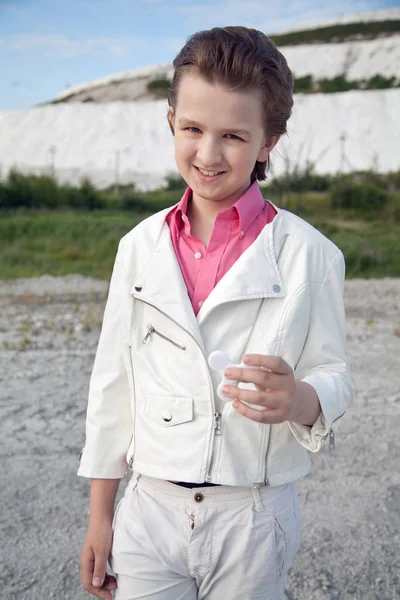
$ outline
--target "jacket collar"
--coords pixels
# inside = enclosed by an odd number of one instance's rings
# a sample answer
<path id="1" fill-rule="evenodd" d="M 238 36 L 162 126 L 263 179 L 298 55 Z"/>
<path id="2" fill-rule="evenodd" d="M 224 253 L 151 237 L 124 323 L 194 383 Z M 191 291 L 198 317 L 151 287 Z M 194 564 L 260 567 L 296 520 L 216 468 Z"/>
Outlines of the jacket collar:
<path id="1" fill-rule="evenodd" d="M 285 211 L 275 207 L 278 213 L 270 224 L 266 225 L 256 240 L 241 256 L 215 287 L 205 301 L 197 316 L 194 314 L 177 258 L 172 243 L 168 226 L 165 220 L 166 211 L 162 211 L 152 223 L 158 235 L 154 241 L 154 246 L 144 271 L 132 284 L 132 296 L 154 306 L 185 328 L 203 348 L 199 326 L 216 307 L 227 302 L 261 298 L 283 298 L 285 293 L 277 261 L 286 236 L 282 230 L 281 223 L 284 219 Z"/>

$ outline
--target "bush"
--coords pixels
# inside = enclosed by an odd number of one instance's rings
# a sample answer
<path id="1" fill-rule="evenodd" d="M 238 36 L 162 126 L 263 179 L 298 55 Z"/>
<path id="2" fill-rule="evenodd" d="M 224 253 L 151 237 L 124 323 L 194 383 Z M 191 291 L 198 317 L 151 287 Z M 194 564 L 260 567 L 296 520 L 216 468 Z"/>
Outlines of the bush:
<path id="1" fill-rule="evenodd" d="M 44 208 L 53 209 L 58 207 L 63 204 L 63 195 L 61 190 L 54 179 L 47 175 L 24 175 L 14 169 L 10 171 L 6 180 L 2 185 L 0 205 L 1 208 L 13 209 L 23 207 L 35 208 L 40 209 Z"/>
<path id="2" fill-rule="evenodd" d="M 393 76 L 389 78 L 383 76 L 379 74 L 376 74 L 369 79 L 366 84 L 366 89 L 374 90 L 375 89 L 385 89 L 394 87 L 396 84 L 396 78 Z"/>
<path id="3" fill-rule="evenodd" d="M 35 208 L 44 208 L 53 209 L 58 207 L 63 204 L 63 196 L 61 188 L 57 184 L 55 180 L 51 177 L 46 175 L 31 178 L 32 202 L 32 206 Z"/>
<path id="4" fill-rule="evenodd" d="M 171 173 L 166 176 L 166 184 L 167 182 L 166 189 L 169 191 L 182 191 L 182 192 L 186 189 L 186 185 L 187 185 L 183 178 L 178 174 L 174 173 Z"/>
<path id="5" fill-rule="evenodd" d="M 32 177 L 26 177 L 13 168 L 9 173 L 4 185 L 3 192 L 3 207 L 12 209 L 24 206 L 29 207 L 33 207 L 33 198 L 31 182 Z"/>
<path id="6" fill-rule="evenodd" d="M 95 188 L 88 178 L 84 178 L 79 189 L 79 193 L 81 198 L 82 206 L 87 208 L 91 210 L 103 208 L 104 204 L 101 195 Z"/>
<path id="7" fill-rule="evenodd" d="M 294 93 L 308 93 L 313 91 L 313 79 L 312 75 L 307 75 L 302 77 L 294 79 Z"/>
<path id="8" fill-rule="evenodd" d="M 158 99 L 164 98 L 168 98 L 168 91 L 171 85 L 171 81 L 164 77 L 165 78 L 156 79 L 149 82 L 147 86 L 148 92 L 150 93 Z"/>
<path id="9" fill-rule="evenodd" d="M 318 81 L 318 91 L 324 93 L 328 93 L 343 92 L 348 91 L 352 89 L 358 89 L 358 85 L 356 81 L 353 82 L 346 79 L 345 75 L 340 75 L 330 79 L 322 79 Z"/>
<path id="10" fill-rule="evenodd" d="M 389 192 L 372 181 L 366 181 L 362 183 L 356 183 L 350 178 L 344 177 L 337 180 L 332 187 L 330 195 L 331 203 L 331 208 L 336 208 L 361 210 L 367 213 L 380 211 L 384 208 L 388 201 L 389 197 Z"/>
<path id="11" fill-rule="evenodd" d="M 316 174 L 313 163 L 309 163 L 303 170 L 296 166 L 291 172 L 287 172 L 280 176 L 273 179 L 270 184 L 270 189 L 274 192 L 278 193 L 282 192 L 294 192 L 317 191 L 315 192 L 327 191 L 330 187 L 332 179 L 330 175 Z"/>
<path id="12" fill-rule="evenodd" d="M 121 199 L 121 206 L 122 210 L 130 211 L 135 212 L 146 212 L 148 209 L 148 203 L 142 198 L 132 193 L 125 193 Z"/>

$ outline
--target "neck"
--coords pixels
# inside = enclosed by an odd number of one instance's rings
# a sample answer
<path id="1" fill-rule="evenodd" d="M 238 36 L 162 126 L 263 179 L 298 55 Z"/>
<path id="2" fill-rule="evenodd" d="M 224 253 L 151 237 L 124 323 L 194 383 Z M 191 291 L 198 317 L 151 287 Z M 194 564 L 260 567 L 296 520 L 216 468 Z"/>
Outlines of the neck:
<path id="1" fill-rule="evenodd" d="M 191 228 L 191 234 L 197 239 L 203 242 L 203 244 L 207 247 L 210 240 L 217 215 L 223 208 L 212 212 L 201 210 L 197 204 L 192 201 L 190 201 L 188 205 L 187 214 Z"/>
<path id="2" fill-rule="evenodd" d="M 249 181 L 240 189 L 234 194 L 222 200 L 216 201 L 211 201 L 198 197 L 194 192 L 188 206 L 187 214 L 191 227 L 191 231 L 192 235 L 201 241 L 207 246 L 211 237 L 216 217 L 222 211 L 231 208 L 247 190 L 253 184 Z"/>

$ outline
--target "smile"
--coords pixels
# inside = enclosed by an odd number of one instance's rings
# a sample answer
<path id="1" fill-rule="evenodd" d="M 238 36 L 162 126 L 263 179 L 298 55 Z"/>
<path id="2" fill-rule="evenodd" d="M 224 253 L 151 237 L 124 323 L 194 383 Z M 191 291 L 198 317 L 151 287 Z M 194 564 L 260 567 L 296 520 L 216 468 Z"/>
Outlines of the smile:
<path id="1" fill-rule="evenodd" d="M 195 168 L 201 173 L 206 176 L 211 177 L 213 177 L 219 175 L 223 173 L 223 171 L 214 171 L 216 172 L 211 171 L 207 171 L 200 168 L 196 166 Z"/>

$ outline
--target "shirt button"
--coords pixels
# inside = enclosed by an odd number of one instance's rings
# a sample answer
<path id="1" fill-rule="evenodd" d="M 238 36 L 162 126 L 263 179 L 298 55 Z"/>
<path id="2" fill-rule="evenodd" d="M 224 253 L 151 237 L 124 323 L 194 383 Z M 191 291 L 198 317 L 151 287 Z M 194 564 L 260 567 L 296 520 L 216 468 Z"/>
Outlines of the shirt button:
<path id="1" fill-rule="evenodd" d="M 194 498 L 195 502 L 199 503 L 203 501 L 204 499 L 204 498 L 203 494 L 199 493 L 196 493 L 194 496 Z"/>
<path id="2" fill-rule="evenodd" d="M 199 301 L 198 303 L 198 307 L 202 308 L 200 307 L 202 307 L 204 302 L 203 301 Z"/>
<path id="3" fill-rule="evenodd" d="M 170 422 L 172 419 L 172 415 L 169 413 L 165 413 L 162 418 L 166 422 Z"/>
<path id="4" fill-rule="evenodd" d="M 245 234 L 244 231 L 240 231 L 240 238 L 243 238 Z"/>
<path id="5" fill-rule="evenodd" d="M 275 284 L 273 287 L 273 291 L 276 293 L 279 293 L 281 291 L 281 287 L 279 285 Z"/>
<path id="6" fill-rule="evenodd" d="M 200 259 L 202 256 L 203 255 L 199 252 L 196 252 L 194 255 L 194 256 L 196 259 Z"/>

